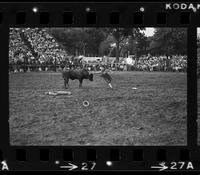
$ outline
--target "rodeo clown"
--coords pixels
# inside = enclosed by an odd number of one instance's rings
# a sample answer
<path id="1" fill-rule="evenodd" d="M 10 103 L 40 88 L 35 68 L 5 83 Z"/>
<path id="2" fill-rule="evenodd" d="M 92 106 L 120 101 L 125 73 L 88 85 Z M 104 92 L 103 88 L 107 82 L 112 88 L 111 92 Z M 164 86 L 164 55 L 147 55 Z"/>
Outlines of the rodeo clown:
<path id="1" fill-rule="evenodd" d="M 109 70 L 103 67 L 101 67 L 101 73 L 100 77 L 102 77 L 108 84 L 110 88 L 113 88 L 111 83 L 112 79 L 110 75 L 108 74 L 109 72 Z"/>

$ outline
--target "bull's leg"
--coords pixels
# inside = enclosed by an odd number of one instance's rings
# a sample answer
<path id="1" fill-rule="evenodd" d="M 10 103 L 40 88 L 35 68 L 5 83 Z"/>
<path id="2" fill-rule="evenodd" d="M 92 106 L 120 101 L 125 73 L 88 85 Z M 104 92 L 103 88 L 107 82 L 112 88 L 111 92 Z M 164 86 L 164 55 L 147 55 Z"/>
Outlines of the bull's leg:
<path id="1" fill-rule="evenodd" d="M 79 79 L 79 87 L 82 87 L 82 84 L 83 80 L 81 79 Z"/>
<path id="2" fill-rule="evenodd" d="M 69 79 L 67 78 L 65 79 L 64 80 L 64 87 L 67 88 L 69 87 L 69 83 L 68 85 Z"/>

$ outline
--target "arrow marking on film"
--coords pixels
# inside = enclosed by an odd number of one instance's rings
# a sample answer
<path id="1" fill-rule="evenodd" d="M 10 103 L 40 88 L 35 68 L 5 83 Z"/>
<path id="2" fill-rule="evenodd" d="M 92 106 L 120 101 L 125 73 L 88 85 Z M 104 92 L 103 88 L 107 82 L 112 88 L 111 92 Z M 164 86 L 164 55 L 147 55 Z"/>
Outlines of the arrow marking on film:
<path id="1" fill-rule="evenodd" d="M 79 167 L 73 164 L 69 163 L 68 162 L 69 166 L 60 166 L 60 168 L 66 168 L 70 170 L 73 170 L 78 168 Z"/>
<path id="2" fill-rule="evenodd" d="M 165 166 L 165 162 L 163 162 L 159 164 L 161 166 L 151 166 L 151 168 L 156 168 L 160 170 L 158 171 L 162 171 L 168 169 L 168 166 Z"/>

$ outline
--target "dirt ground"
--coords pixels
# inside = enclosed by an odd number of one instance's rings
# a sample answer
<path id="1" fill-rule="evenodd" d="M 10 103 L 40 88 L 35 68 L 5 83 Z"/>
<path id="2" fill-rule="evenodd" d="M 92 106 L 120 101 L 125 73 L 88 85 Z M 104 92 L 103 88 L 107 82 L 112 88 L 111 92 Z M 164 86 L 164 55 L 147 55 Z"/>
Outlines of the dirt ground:
<path id="1" fill-rule="evenodd" d="M 111 72 L 113 88 L 112 90 L 99 75 L 94 75 L 94 81 L 84 80 L 82 89 L 78 87 L 78 80 L 70 81 L 70 87 L 68 90 L 72 92 L 72 96 L 55 96 L 45 95 L 45 92 L 64 89 L 63 81 L 61 73 L 47 72 L 32 72 L 28 73 L 9 73 L 9 111 L 10 141 L 11 145 L 29 145 L 39 146 L 50 145 L 54 146 L 83 145 L 133 145 L 148 146 L 165 145 L 169 146 L 174 145 L 187 145 L 187 126 L 186 122 L 187 116 L 187 78 L 186 73 L 148 72 Z M 91 104 L 85 108 L 82 103 L 85 99 Z M 136 86 L 139 89 L 131 89 Z"/>

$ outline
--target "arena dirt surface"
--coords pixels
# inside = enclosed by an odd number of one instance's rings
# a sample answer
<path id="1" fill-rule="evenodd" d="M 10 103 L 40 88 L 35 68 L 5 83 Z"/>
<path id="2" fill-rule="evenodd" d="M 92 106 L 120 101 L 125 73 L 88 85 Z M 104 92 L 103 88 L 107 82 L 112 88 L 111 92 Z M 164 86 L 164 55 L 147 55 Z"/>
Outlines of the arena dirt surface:
<path id="1" fill-rule="evenodd" d="M 55 96 L 45 95 L 46 91 L 65 90 L 61 73 L 57 72 L 32 72 L 28 73 L 9 73 L 9 111 L 10 141 L 11 145 L 29 145 L 39 146 L 50 145 L 54 146 L 81 145 L 141 145 L 149 146 L 164 145 L 187 145 L 187 77 L 186 73 L 150 72 L 111 72 L 113 88 L 112 90 L 99 75 L 94 75 L 94 81 L 84 80 L 82 89 L 78 87 L 78 81 L 70 81 L 70 87 L 68 90 L 72 92 L 72 96 Z M 90 105 L 86 108 L 81 104 L 85 100 L 89 101 Z M 138 89 L 131 89 L 136 86 Z"/>

